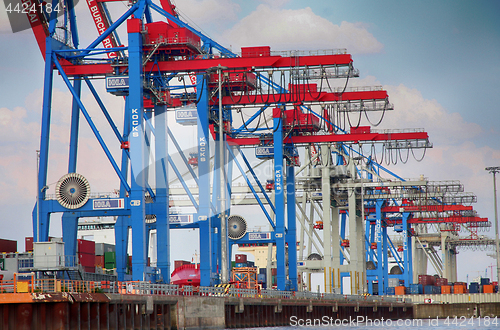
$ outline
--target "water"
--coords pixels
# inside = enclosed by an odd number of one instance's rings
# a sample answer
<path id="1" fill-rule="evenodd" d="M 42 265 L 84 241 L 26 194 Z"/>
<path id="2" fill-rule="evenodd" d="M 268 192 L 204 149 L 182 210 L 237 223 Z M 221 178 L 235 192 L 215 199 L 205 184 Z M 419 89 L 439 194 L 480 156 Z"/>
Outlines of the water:
<path id="1" fill-rule="evenodd" d="M 355 319 L 335 320 L 330 320 L 327 316 L 323 319 L 291 319 L 290 326 L 279 327 L 253 328 L 254 329 L 264 329 L 289 330 L 304 329 L 302 330 L 333 329 L 340 330 L 343 328 L 350 330 L 373 330 L 378 329 L 417 330 L 437 330 L 466 329 L 483 330 L 500 329 L 500 318 L 467 318 L 463 317 L 459 318 L 438 319 L 420 319 L 398 320 L 375 319 L 362 322 Z"/>

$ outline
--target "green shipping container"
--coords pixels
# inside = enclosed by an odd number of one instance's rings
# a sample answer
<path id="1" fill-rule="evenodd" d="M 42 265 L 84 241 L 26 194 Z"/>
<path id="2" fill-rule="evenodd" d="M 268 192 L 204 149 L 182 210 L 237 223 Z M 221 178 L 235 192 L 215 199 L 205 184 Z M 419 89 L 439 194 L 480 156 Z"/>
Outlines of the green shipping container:
<path id="1" fill-rule="evenodd" d="M 116 253 L 114 252 L 105 252 L 104 255 L 104 260 L 105 264 L 110 263 L 116 263 Z"/>
<path id="2" fill-rule="evenodd" d="M 116 263 L 114 262 L 107 262 L 109 263 L 105 263 L 105 269 L 115 269 L 116 267 Z"/>

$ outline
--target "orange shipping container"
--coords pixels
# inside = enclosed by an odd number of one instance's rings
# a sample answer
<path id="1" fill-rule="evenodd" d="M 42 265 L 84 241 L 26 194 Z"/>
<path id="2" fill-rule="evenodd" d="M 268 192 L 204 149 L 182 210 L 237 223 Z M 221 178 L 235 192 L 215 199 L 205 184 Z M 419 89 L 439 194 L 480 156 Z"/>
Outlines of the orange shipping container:
<path id="1" fill-rule="evenodd" d="M 454 293 L 456 294 L 460 294 L 467 293 L 464 291 L 466 291 L 463 285 L 455 285 L 454 288 Z"/>
<path id="2" fill-rule="evenodd" d="M 488 285 L 483 285 L 483 293 L 494 293 L 494 285 L 490 284 Z"/>
<path id="3" fill-rule="evenodd" d="M 450 294 L 451 292 L 451 286 L 449 285 L 445 285 L 441 286 L 441 293 L 444 294 Z"/>
<path id="4" fill-rule="evenodd" d="M 404 286 L 398 286 L 396 287 L 395 288 L 395 295 L 405 295 L 406 293 L 406 287 Z"/>

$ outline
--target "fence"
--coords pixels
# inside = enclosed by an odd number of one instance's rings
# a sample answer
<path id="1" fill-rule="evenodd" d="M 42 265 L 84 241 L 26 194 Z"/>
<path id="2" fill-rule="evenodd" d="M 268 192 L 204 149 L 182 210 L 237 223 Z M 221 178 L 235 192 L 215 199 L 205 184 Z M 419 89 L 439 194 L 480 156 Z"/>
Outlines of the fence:
<path id="1" fill-rule="evenodd" d="M 326 293 L 281 291 L 277 290 L 265 289 L 260 290 L 229 287 L 199 287 L 187 286 L 181 287 L 171 284 L 160 284 L 138 281 L 116 282 L 106 281 L 82 281 L 51 279 L 34 279 L 34 273 L 15 274 L 14 280 L 6 281 L 0 281 L 0 293 L 32 293 L 36 292 L 51 293 L 59 292 L 78 293 L 105 293 L 129 295 L 135 295 L 204 296 L 254 298 L 289 299 L 321 300 L 350 302 L 355 301 L 388 302 L 412 302 L 409 297 L 365 296 L 347 295 Z"/>

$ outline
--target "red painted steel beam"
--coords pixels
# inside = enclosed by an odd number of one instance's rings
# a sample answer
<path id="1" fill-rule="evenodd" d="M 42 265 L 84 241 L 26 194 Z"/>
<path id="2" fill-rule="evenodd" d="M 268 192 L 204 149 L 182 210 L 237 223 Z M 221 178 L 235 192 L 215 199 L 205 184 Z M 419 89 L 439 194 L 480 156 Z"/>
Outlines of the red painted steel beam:
<path id="1" fill-rule="evenodd" d="M 292 57 L 271 56 L 257 57 L 237 57 L 233 58 L 201 59 L 185 60 L 160 62 L 156 64 L 151 62 L 147 63 L 144 68 L 146 71 L 179 72 L 189 72 L 196 71 L 200 72 L 219 65 L 227 67 L 229 71 L 239 69 L 249 70 L 253 68 L 273 68 L 306 66 L 319 66 L 348 65 L 352 63 L 352 58 L 350 54 L 342 54 L 340 55 L 325 55 Z M 114 73 L 111 64 L 82 64 L 78 65 L 72 64 L 67 64 L 63 66 L 65 73 L 70 76 L 79 75 L 102 75 Z M 123 70 L 128 69 L 124 65 Z"/>
<path id="2" fill-rule="evenodd" d="M 457 211 L 469 211 L 473 210 L 473 206 L 455 205 L 417 205 L 415 206 L 389 206 L 383 207 L 381 211 L 385 213 L 391 213 L 412 212 L 434 212 Z M 369 213 L 374 213 L 376 208 L 365 208 L 365 211 Z"/>
<path id="3" fill-rule="evenodd" d="M 282 94 L 267 94 L 255 95 L 233 96 L 226 96 L 222 98 L 223 105 L 239 105 L 262 104 L 290 103 L 303 102 L 329 102 L 348 101 L 371 100 L 385 100 L 388 96 L 387 91 L 381 90 L 376 91 L 360 91 L 339 93 L 315 92 L 307 92 L 299 94 L 294 93 Z M 218 104 L 218 99 L 211 100 L 211 104 Z"/>
<path id="4" fill-rule="evenodd" d="M 408 223 L 415 224 L 441 223 L 474 223 L 487 222 L 488 218 L 473 217 L 457 216 L 448 216 L 450 217 L 436 218 L 412 218 L 407 221 Z M 386 220 L 387 224 L 400 224 L 403 222 L 400 220 Z"/>
<path id="5" fill-rule="evenodd" d="M 412 133 L 368 133 L 346 134 L 317 135 L 305 136 L 295 136 L 287 137 L 284 141 L 285 144 L 289 143 L 298 144 L 329 142 L 377 142 L 401 140 L 424 140 L 428 139 L 428 132 L 414 132 Z M 258 137 L 252 138 L 233 138 L 228 136 L 227 139 L 228 143 L 243 146 L 258 145 L 262 142 Z"/>

